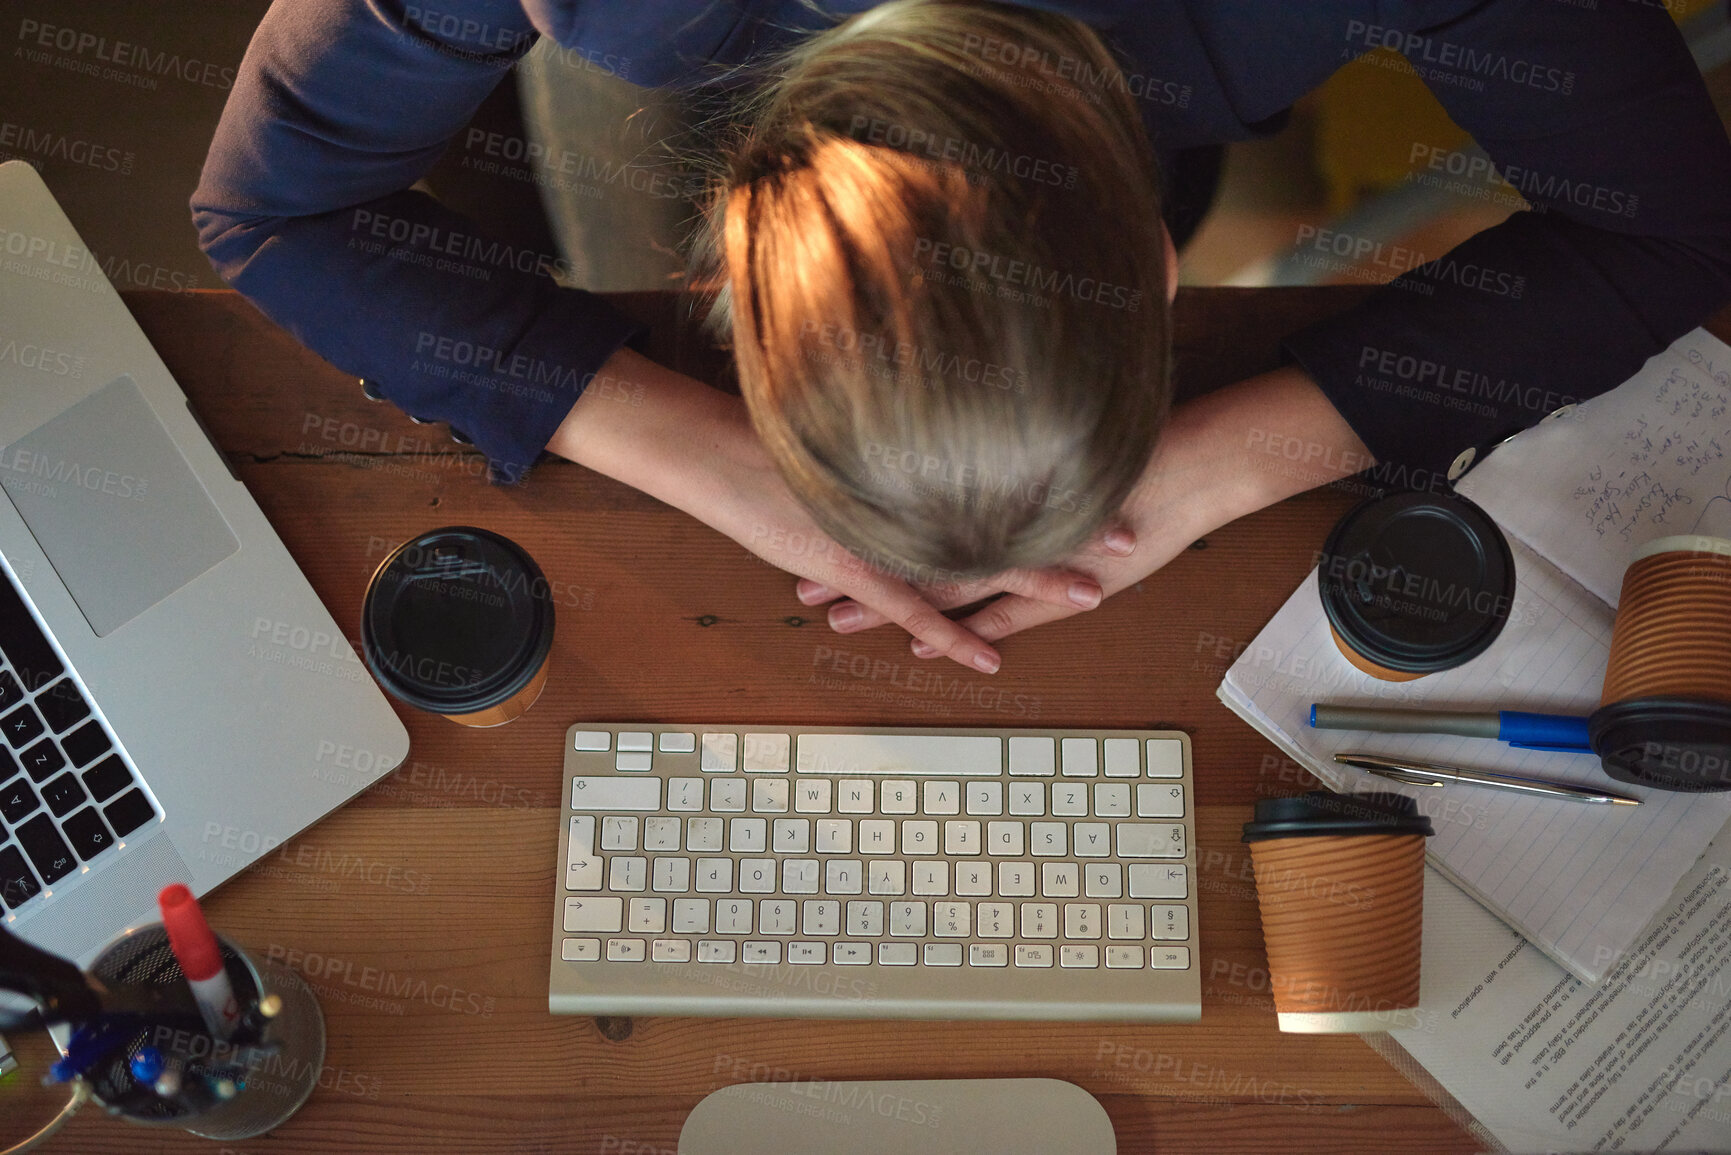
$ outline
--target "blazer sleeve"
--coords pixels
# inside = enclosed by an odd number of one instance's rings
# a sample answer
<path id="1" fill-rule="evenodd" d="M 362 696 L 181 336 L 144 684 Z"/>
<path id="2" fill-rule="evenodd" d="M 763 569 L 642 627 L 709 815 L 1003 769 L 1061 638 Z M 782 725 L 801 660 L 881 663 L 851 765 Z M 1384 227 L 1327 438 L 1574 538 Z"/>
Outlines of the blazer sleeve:
<path id="1" fill-rule="evenodd" d="M 1506 197 L 1499 175 L 1532 206 L 1392 281 L 1354 309 L 1291 337 L 1285 345 L 1375 455 L 1386 483 L 1426 489 L 1456 478 L 1497 442 L 1572 403 L 1612 388 L 1731 298 L 1731 147 L 1683 40 L 1663 9 L 1609 0 L 1585 8 L 1547 0 L 1491 0 L 1442 25 L 1423 25 L 1420 4 L 1384 5 L 1389 24 L 1349 21 L 1345 33 L 1355 53 L 1381 46 L 1400 50 L 1458 124 L 1473 136 L 1496 169 L 1479 156 L 1414 142 L 1415 180 L 1470 198 Z"/>
<path id="2" fill-rule="evenodd" d="M 385 396 L 419 419 L 451 422 L 487 455 L 494 480 L 520 480 L 598 369 L 637 329 L 601 298 L 554 283 L 561 258 L 500 242 L 424 193 L 410 189 L 539 34 L 517 0 L 447 0 L 435 9 L 389 0 L 275 0 L 245 54 L 190 205 L 202 248 L 222 278 L 336 367 L 376 381 Z"/>

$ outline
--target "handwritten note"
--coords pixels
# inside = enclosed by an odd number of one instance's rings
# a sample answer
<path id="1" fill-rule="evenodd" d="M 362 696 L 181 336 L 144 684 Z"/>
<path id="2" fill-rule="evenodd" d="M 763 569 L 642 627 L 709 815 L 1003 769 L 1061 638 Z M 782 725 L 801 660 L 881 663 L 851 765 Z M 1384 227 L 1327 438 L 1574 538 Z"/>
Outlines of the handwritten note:
<path id="1" fill-rule="evenodd" d="M 1656 538 L 1685 533 L 1731 538 L 1731 348 L 1699 328 L 1651 359 L 1630 381 L 1563 416 L 1542 422 L 1506 443 L 1463 479 L 1459 491 L 1485 508 L 1500 524 L 1614 608 L 1624 572 L 1634 549 Z"/>

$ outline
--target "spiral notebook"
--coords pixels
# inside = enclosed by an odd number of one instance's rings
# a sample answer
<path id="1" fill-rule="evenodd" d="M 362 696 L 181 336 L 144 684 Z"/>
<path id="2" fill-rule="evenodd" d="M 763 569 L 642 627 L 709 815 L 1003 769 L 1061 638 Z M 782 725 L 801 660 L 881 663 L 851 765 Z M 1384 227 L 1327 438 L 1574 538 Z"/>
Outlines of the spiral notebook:
<path id="1" fill-rule="evenodd" d="M 1503 526 L 1515 558 L 1518 592 L 1505 629 L 1489 650 L 1463 667 L 1402 684 L 1364 675 L 1341 657 L 1330 636 L 1312 573 L 1229 670 L 1217 692 L 1223 702 L 1334 790 L 1398 790 L 1417 799 L 1435 826 L 1428 861 L 1568 970 L 1591 984 L 1598 982 L 1627 950 L 1731 814 L 1731 794 L 1688 795 L 1608 782 L 1594 756 L 1520 750 L 1492 741 L 1433 735 L 1385 735 L 1313 730 L 1307 724 L 1311 702 L 1402 705 L 1426 709 L 1506 709 L 1586 715 L 1599 701 L 1621 576 L 1635 548 L 1658 537 L 1689 533 L 1731 537 L 1731 347 L 1697 329 L 1654 358 L 1620 388 L 1526 431 L 1497 450 L 1456 487 Z M 1334 752 L 1353 749 L 1614 788 L 1643 799 L 1642 807 L 1596 806 L 1467 786 L 1405 787 L 1332 762 Z"/>

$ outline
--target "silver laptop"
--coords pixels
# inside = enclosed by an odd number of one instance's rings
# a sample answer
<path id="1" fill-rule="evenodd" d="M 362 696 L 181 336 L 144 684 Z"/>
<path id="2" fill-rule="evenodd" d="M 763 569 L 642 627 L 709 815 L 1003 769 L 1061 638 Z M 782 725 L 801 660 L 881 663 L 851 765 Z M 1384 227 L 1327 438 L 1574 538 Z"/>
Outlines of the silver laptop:
<path id="1" fill-rule="evenodd" d="M 155 918 L 155 895 L 178 880 L 202 895 L 401 764 L 409 744 L 404 728 L 256 505 L 197 423 L 183 395 L 32 166 L 0 164 L 0 561 L 0 916 L 8 930 L 83 963 L 119 932 Z"/>

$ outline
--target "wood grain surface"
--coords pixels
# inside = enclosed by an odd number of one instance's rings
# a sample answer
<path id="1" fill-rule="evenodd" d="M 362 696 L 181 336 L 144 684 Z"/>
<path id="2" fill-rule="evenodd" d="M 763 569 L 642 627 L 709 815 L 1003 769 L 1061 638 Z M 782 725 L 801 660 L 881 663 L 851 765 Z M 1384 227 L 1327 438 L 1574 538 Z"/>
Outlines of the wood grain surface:
<path id="1" fill-rule="evenodd" d="M 413 739 L 408 763 L 219 891 L 206 904 L 212 924 L 257 954 L 291 963 L 314 984 L 329 1024 L 327 1066 L 308 1106 L 270 1136 L 235 1151 L 671 1154 L 685 1114 L 712 1089 L 764 1079 L 1046 1076 L 1074 1081 L 1104 1101 L 1125 1152 L 1471 1152 L 1476 1142 L 1357 1038 L 1282 1036 L 1275 1027 L 1248 858 L 1237 835 L 1255 800 L 1314 785 L 1214 698 L 1218 680 L 1311 567 L 1311 553 L 1355 494 L 1316 490 L 1225 527 L 1099 610 L 1007 640 L 995 678 L 915 661 L 895 630 L 842 638 L 792 596 L 793 580 L 697 522 L 615 482 L 564 462 L 547 461 L 518 489 L 488 486 L 478 456 L 361 391 L 229 292 L 128 293 L 127 303 L 339 623 L 355 638 L 363 586 L 383 555 L 407 537 L 442 524 L 484 525 L 525 545 L 554 584 L 558 623 L 548 689 L 528 715 L 497 731 L 475 731 L 398 706 Z M 1180 727 L 1193 735 L 1199 843 L 1201 1023 L 1185 1026 L 556 1018 L 545 1010 L 563 731 L 580 720 L 1006 726 Z M 1176 362 L 1183 392 L 1200 392 L 1279 363 L 1279 337 L 1362 298 L 1360 287 L 1282 290 L 1185 290 L 1176 304 Z M 48 1152 L 224 1151 L 207 1140 L 107 1119 L 92 1107 L 47 1145 Z M 649 353 L 708 380 L 724 381 L 726 363 L 663 296 L 622 301 L 656 326 Z M 0 1083 L 0 1143 L 19 1137 L 52 1112 L 60 1092 L 35 1086 L 48 1050 L 41 1035 L 14 1038 L 26 1070 Z"/>

